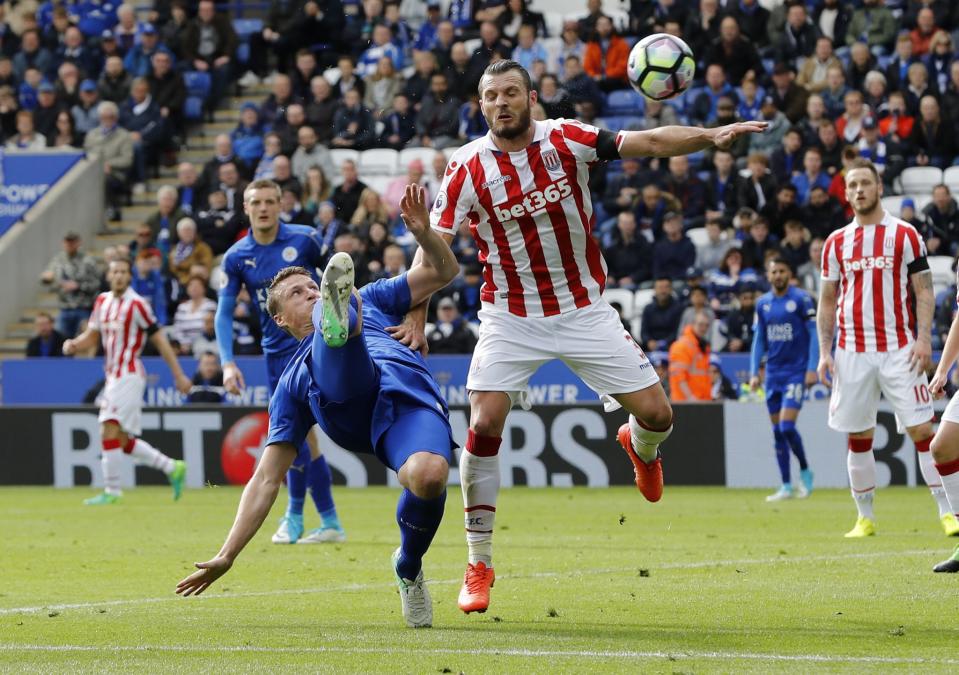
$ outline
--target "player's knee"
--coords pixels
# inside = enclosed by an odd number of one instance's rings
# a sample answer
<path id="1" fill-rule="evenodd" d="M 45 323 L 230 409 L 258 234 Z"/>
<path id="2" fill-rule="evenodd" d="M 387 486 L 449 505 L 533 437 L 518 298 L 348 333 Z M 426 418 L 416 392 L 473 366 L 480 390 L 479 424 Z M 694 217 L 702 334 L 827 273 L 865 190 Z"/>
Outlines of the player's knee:
<path id="1" fill-rule="evenodd" d="M 959 457 L 959 447 L 950 447 L 950 443 L 945 442 L 938 433 L 932 440 L 930 446 L 930 451 L 934 461 L 938 464 L 942 464 L 953 461 Z"/>
<path id="2" fill-rule="evenodd" d="M 644 413 L 642 420 L 643 424 L 651 429 L 660 430 L 668 429 L 672 425 L 673 415 L 673 411 L 671 406 L 664 396 L 663 400 L 649 410 Z"/>
<path id="3" fill-rule="evenodd" d="M 407 486 L 413 494 L 422 499 L 432 499 L 441 495 L 446 488 L 449 471 L 449 465 L 446 459 L 439 455 L 427 452 L 418 452 L 411 457 L 404 468 L 406 470 Z"/>

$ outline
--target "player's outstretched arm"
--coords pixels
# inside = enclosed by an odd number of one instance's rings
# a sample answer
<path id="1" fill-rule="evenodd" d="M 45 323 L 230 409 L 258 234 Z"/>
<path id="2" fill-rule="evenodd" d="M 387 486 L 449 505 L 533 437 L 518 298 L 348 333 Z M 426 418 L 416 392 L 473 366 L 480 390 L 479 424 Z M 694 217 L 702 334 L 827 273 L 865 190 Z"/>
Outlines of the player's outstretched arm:
<path id="1" fill-rule="evenodd" d="M 296 448 L 290 443 L 276 443 L 266 447 L 254 475 L 243 491 L 234 523 L 226 540 L 217 555 L 209 561 L 194 563 L 198 571 L 183 579 L 176 585 L 176 593 L 186 596 L 201 593 L 215 581 L 229 570 L 238 555 L 259 529 L 271 509 L 283 480 L 297 453 Z"/>
<path id="2" fill-rule="evenodd" d="M 190 378 L 186 376 L 179 363 L 176 354 L 162 330 L 156 329 L 149 339 L 165 362 L 173 375 L 177 390 L 185 394 L 189 393 L 192 387 L 192 382 Z"/>
<path id="3" fill-rule="evenodd" d="M 75 338 L 66 340 L 63 345 L 63 353 L 68 356 L 72 355 L 79 351 L 85 350 L 96 344 L 100 337 L 100 334 L 98 330 L 89 326 L 79 335 Z"/>
<path id="4" fill-rule="evenodd" d="M 712 147 L 728 149 L 741 135 L 764 132 L 768 126 L 768 122 L 756 121 L 740 122 L 709 129 L 685 126 L 666 126 L 646 131 L 622 132 L 622 142 L 619 148 L 621 158 L 665 157 L 689 154 Z"/>
<path id="5" fill-rule="evenodd" d="M 916 299 L 916 340 L 912 347 L 910 354 L 910 366 L 918 372 L 926 372 L 930 365 L 932 352 L 931 341 L 932 322 L 935 310 L 935 302 L 931 271 L 927 269 L 911 274 L 910 280 Z"/>
<path id="6" fill-rule="evenodd" d="M 817 373 L 821 382 L 828 385 L 834 374 L 834 364 L 832 354 L 832 347 L 835 330 L 836 318 L 838 281 L 822 279 L 821 286 L 819 304 L 817 312 L 817 331 L 819 339 L 819 358 Z"/>
<path id="7" fill-rule="evenodd" d="M 407 277 L 411 293 L 411 305 L 418 305 L 429 298 L 436 291 L 444 287 L 454 279 L 459 271 L 459 265 L 448 243 L 430 227 L 425 190 L 417 185 L 409 185 L 400 203 L 402 216 L 408 228 L 419 244 L 418 256 Z"/>

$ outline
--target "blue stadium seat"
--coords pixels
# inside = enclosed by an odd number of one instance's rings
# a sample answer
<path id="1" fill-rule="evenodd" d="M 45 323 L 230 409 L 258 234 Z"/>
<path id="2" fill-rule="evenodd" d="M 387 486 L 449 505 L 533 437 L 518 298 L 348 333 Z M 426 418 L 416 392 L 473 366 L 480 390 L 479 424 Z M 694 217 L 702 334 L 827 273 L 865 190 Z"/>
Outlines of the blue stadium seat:
<path id="1" fill-rule="evenodd" d="M 210 93 L 211 87 L 211 76 L 209 72 L 195 71 L 187 71 L 183 73 L 184 83 L 187 89 L 188 96 L 195 96 L 204 98 Z"/>
<path id="2" fill-rule="evenodd" d="M 234 19 L 232 23 L 235 31 L 240 40 L 244 41 L 248 40 L 251 35 L 262 31 L 264 25 L 262 19 L 254 18 L 248 19 Z"/>
<path id="3" fill-rule="evenodd" d="M 187 120 L 194 121 L 202 120 L 204 116 L 204 101 L 202 98 L 194 96 L 188 96 L 184 103 L 184 115 Z"/>
<path id="4" fill-rule="evenodd" d="M 615 115 L 642 116 L 645 105 L 645 100 L 643 96 L 637 92 L 631 89 L 613 91 L 608 94 L 605 111 L 606 115 Z"/>

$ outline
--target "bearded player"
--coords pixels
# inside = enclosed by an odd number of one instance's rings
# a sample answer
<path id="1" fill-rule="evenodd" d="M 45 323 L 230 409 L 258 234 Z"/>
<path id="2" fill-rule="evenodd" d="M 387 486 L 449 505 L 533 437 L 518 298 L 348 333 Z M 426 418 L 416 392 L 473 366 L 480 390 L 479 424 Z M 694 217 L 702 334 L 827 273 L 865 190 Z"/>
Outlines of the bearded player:
<path id="1" fill-rule="evenodd" d="M 875 535 L 873 504 L 876 481 L 876 467 L 872 447 L 880 393 L 894 408 L 900 433 L 904 429 L 916 445 L 921 472 L 937 504 L 941 523 L 947 535 L 959 535 L 959 523 L 951 509 L 931 453 L 933 406 L 926 375 L 931 356 L 931 330 L 934 307 L 932 280 L 923 240 L 913 226 L 888 214 L 881 206 L 882 182 L 874 165 L 866 159 L 855 160 L 846 170 L 846 195 L 855 215 L 853 222 L 829 235 L 823 249 L 822 280 L 817 321 L 821 357 L 817 369 L 820 381 L 833 383 L 828 420 L 829 427 L 848 435 L 847 467 L 852 494 L 859 514 L 855 525 L 845 536 L 851 539 Z M 915 293 L 915 303 L 910 297 L 910 289 Z M 836 336 L 835 357 L 831 353 Z"/>
<path id="2" fill-rule="evenodd" d="M 498 453 L 507 415 L 514 402 L 528 409 L 527 383 L 540 364 L 560 358 L 603 399 L 607 412 L 623 407 L 630 413 L 629 422 L 621 427 L 618 437 L 634 466 L 637 486 L 649 501 L 660 500 L 663 482 L 658 447 L 672 430 L 672 410 L 652 365 L 622 325 L 615 310 L 601 298 L 608 270 L 591 232 L 595 221 L 587 183 L 590 164 L 599 160 L 687 154 L 711 147 L 727 147 L 741 135 L 763 131 L 765 122 L 747 122 L 711 129 L 669 126 L 646 132 L 611 132 L 570 120 L 531 121 L 531 107 L 538 101 L 527 71 L 515 61 L 503 60 L 488 66 L 479 84 L 480 103 L 491 132 L 457 150 L 452 156 L 431 214 L 431 225 L 449 241 L 464 221 L 468 221 L 484 263 L 480 336 L 468 375 L 471 415 L 467 439 L 460 459 L 469 559 L 458 603 L 462 612 L 486 611 L 495 577 L 492 561 L 492 541 L 500 479 Z"/>
<path id="3" fill-rule="evenodd" d="M 97 297 L 86 328 L 82 334 L 63 343 L 63 354 L 70 355 L 90 347 L 101 337 L 105 355 L 105 380 L 99 416 L 102 449 L 101 462 L 104 485 L 104 492 L 83 501 L 85 505 L 108 505 L 116 503 L 122 494 L 120 486 L 120 468 L 123 454 L 130 455 L 136 462 L 161 471 L 168 477 L 173 489 L 174 500 L 180 499 L 187 467 L 182 460 L 173 460 L 140 438 L 143 401 L 146 385 L 146 372 L 140 357 L 147 339 L 155 346 L 174 376 L 176 388 L 184 394 L 190 391 L 193 382 L 184 373 L 169 342 L 159 327 L 149 304 L 131 288 L 132 264 L 129 260 L 111 260 L 106 275 L 111 288 Z"/>

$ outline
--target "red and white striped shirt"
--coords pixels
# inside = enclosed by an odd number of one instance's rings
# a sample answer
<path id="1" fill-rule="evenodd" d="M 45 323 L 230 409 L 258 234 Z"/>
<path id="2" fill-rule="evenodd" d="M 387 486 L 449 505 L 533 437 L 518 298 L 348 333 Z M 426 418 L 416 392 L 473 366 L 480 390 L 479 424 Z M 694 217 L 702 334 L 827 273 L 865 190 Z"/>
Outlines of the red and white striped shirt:
<path id="1" fill-rule="evenodd" d="M 157 323 L 156 319 L 148 303 L 129 286 L 119 298 L 110 291 L 102 293 L 96 299 L 89 321 L 89 326 L 100 332 L 105 354 L 105 372 L 108 377 L 119 377 L 124 374 L 135 373 L 146 375 L 140 357 L 147 338 L 147 329 Z"/>
<path id="2" fill-rule="evenodd" d="M 839 291 L 837 301 L 838 347 L 847 351 L 866 352 L 883 352 L 901 349 L 913 343 L 914 306 L 909 293 L 909 264 L 926 256 L 925 244 L 915 227 L 886 213 L 877 225 L 859 225 L 855 220 L 843 228 L 832 233 L 824 244 L 822 262 L 822 280 L 839 281 Z"/>
<path id="3" fill-rule="evenodd" d="M 591 232 L 595 222 L 588 184 L 589 163 L 597 161 L 598 129 L 575 120 L 534 121 L 533 142 L 523 150 L 508 153 L 498 150 L 489 134 L 462 147 L 452 155 L 431 213 L 431 226 L 440 233 L 453 234 L 466 219 L 479 249 L 478 258 L 484 266 L 484 281 L 481 291 L 481 301 L 503 307 L 517 316 L 550 316 L 587 306 L 601 298 L 608 269 Z"/>

